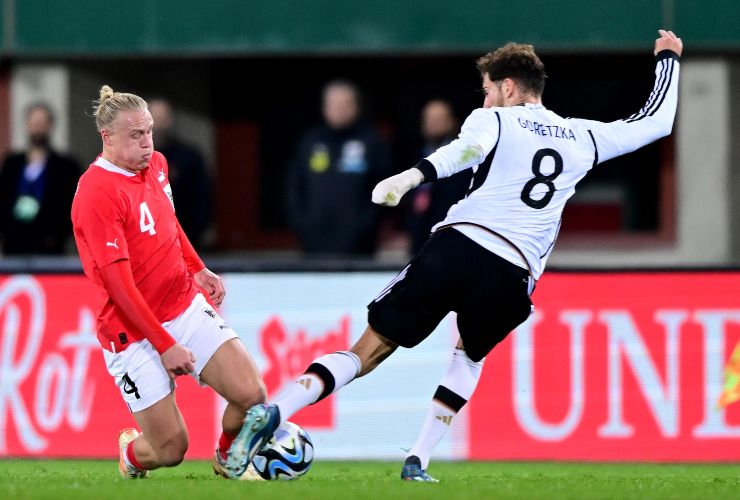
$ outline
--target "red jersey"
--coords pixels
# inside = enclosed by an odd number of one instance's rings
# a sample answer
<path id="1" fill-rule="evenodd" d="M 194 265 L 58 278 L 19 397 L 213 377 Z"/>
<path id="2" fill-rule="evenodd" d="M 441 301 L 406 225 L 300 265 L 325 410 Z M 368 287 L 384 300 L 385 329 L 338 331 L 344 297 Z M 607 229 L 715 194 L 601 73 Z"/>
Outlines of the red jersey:
<path id="1" fill-rule="evenodd" d="M 135 174 L 115 166 L 100 156 L 81 177 L 72 207 L 72 219 L 75 239 L 85 274 L 98 286 L 100 298 L 97 326 L 97 336 L 103 348 L 118 353 L 133 342 L 146 338 L 116 308 L 103 284 L 99 269 L 121 259 L 129 259 L 135 284 L 157 319 L 162 323 L 175 318 L 189 306 L 197 292 L 183 256 L 168 176 L 168 165 L 163 155 L 155 150 L 147 167 Z"/>

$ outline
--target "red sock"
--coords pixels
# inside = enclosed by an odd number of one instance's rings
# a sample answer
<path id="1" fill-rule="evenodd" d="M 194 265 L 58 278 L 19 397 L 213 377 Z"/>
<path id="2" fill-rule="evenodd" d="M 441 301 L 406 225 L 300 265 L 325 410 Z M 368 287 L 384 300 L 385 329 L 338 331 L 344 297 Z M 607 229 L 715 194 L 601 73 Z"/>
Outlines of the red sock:
<path id="1" fill-rule="evenodd" d="M 238 434 L 230 435 L 223 431 L 219 439 L 218 445 L 219 449 L 219 453 L 222 459 L 227 459 L 227 452 L 233 441 Z"/>
<path id="2" fill-rule="evenodd" d="M 130 464 L 136 468 L 140 470 L 145 470 L 145 468 L 136 458 L 133 446 L 135 441 L 131 441 L 127 446 L 125 453 L 126 453 L 126 457 Z"/>

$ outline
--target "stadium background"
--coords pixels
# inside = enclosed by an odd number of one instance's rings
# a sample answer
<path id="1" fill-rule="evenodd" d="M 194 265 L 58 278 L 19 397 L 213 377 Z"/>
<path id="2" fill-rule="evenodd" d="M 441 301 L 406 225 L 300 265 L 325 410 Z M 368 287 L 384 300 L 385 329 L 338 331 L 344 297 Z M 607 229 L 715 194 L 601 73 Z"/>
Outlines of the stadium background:
<path id="1" fill-rule="evenodd" d="M 453 7 L 442 1 L 373 2 L 219 1 L 54 2 L 47 0 L 4 0 L 0 12 L 0 150 L 24 147 L 24 107 L 40 98 L 50 102 L 58 117 L 54 145 L 86 163 L 100 151 L 88 110 L 100 84 L 170 98 L 180 111 L 179 133 L 198 144 L 212 165 L 217 194 L 211 244 L 204 257 L 210 268 L 224 273 L 230 294 L 223 312 L 256 357 L 271 391 L 277 391 L 319 353 L 348 347 L 364 328 L 364 306 L 405 261 L 396 251 L 380 252 L 373 260 L 302 260 L 279 202 L 285 166 L 299 133 L 318 119 L 317 104 L 322 84 L 339 75 L 357 80 L 365 94 L 365 109 L 394 145 L 394 159 L 404 158 L 403 145 L 417 133 L 419 107 L 433 96 L 449 98 L 463 117 L 480 103 L 474 58 L 509 39 L 534 43 L 548 68 L 547 106 L 564 115 L 613 121 L 640 108 L 653 84 L 651 49 L 657 27 L 673 28 L 686 43 L 678 116 L 673 137 L 600 168 L 584 184 L 566 212 L 563 235 L 535 295 L 538 313 L 490 357 L 478 392 L 438 451 L 445 458 L 673 461 L 740 461 L 740 407 L 716 410 L 723 364 L 740 336 L 740 273 L 735 269 L 740 255 L 739 94 L 740 7 L 731 1 L 521 2 L 460 0 Z M 0 259 L 0 456 L 114 456 L 116 430 L 133 422 L 106 374 L 94 335 L 94 298 L 75 257 L 29 257 Z M 381 370 L 295 418 L 314 436 L 319 458 L 400 458 L 413 441 L 456 336 L 451 316 L 419 350 L 396 353 Z M 191 432 L 190 457 L 206 458 L 211 455 L 221 402 L 184 379 L 178 396 Z"/>

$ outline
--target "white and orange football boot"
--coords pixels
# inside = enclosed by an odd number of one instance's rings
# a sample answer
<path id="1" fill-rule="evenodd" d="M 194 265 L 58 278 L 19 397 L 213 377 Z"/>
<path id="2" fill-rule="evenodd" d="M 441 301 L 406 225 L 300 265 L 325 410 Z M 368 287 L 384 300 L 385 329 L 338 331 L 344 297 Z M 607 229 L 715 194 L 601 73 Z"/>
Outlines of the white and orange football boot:
<path id="1" fill-rule="evenodd" d="M 147 478 L 149 470 L 139 470 L 132 466 L 128 465 L 125 459 L 125 455 L 128 444 L 139 436 L 139 432 L 133 428 L 127 428 L 122 430 L 119 434 L 118 445 L 119 443 L 119 472 L 122 478 L 127 479 Z"/>
<path id="2" fill-rule="evenodd" d="M 212 466 L 214 474 L 219 475 L 227 479 L 229 479 L 228 473 L 226 469 L 226 460 L 221 458 L 220 452 L 219 448 L 216 448 Z"/>
<path id="3" fill-rule="evenodd" d="M 218 448 L 216 448 L 215 455 L 212 464 L 214 474 L 221 476 L 227 479 L 231 479 L 226 468 L 226 459 L 223 459 Z M 245 472 L 241 475 L 233 479 L 249 481 L 260 481 L 264 480 L 255 470 L 252 464 L 250 464 Z"/>

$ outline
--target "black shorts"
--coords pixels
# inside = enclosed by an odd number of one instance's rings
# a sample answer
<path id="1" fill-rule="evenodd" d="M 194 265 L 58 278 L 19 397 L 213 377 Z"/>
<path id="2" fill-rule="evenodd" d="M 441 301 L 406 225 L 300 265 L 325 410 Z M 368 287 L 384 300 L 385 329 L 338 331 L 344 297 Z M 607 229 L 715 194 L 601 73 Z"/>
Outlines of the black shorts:
<path id="1" fill-rule="evenodd" d="M 457 326 L 467 354 L 474 362 L 482 359 L 516 327 L 530 316 L 532 304 L 529 297 L 529 273 L 482 247 L 455 229 L 445 228 L 433 234 L 422 249 L 368 306 L 368 322 L 377 333 L 403 347 L 414 347 L 430 335 L 444 317 L 451 311 L 457 312 Z"/>

